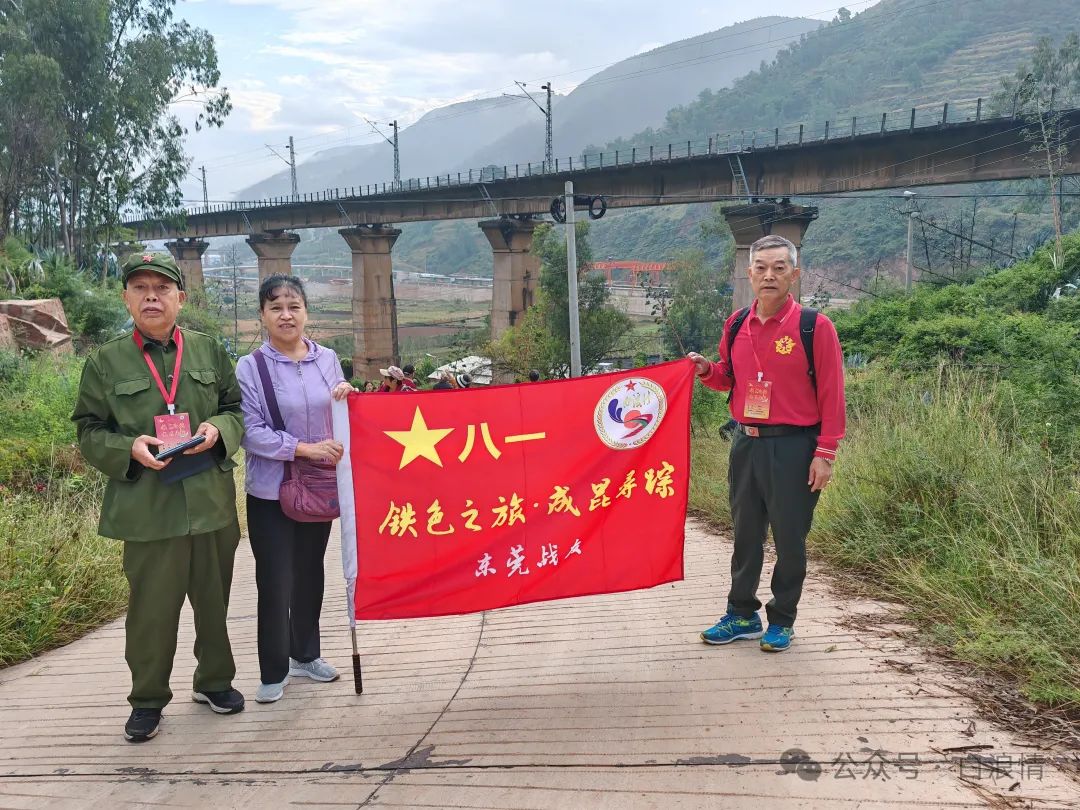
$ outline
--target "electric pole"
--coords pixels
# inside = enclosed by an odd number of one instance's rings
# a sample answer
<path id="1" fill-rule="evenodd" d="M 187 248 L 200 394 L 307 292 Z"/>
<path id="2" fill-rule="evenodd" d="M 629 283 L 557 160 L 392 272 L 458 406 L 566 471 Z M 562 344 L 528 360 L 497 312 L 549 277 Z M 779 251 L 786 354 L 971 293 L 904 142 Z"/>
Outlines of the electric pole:
<path id="1" fill-rule="evenodd" d="M 908 293 L 911 291 L 913 280 L 913 228 L 916 209 L 914 198 L 915 192 L 906 189 L 903 193 L 909 204 L 907 228 L 905 282 L 905 289 Z"/>
<path id="2" fill-rule="evenodd" d="M 567 251 L 567 268 L 570 348 L 571 378 L 581 377 L 580 334 L 578 298 L 578 291 L 574 189 L 572 181 L 566 181 L 564 186 L 565 228 Z"/>
<path id="3" fill-rule="evenodd" d="M 208 210 L 209 206 L 208 199 L 208 193 L 206 169 L 204 165 L 199 169 L 201 170 L 202 186 L 204 205 L 204 209 Z"/>
<path id="4" fill-rule="evenodd" d="M 393 168 L 394 172 L 394 184 L 396 189 L 400 189 L 401 184 L 400 169 L 399 134 L 399 129 L 397 120 L 392 121 L 393 133 L 393 141 L 392 141 L 394 160 Z"/>
<path id="5" fill-rule="evenodd" d="M 552 116 L 552 86 L 550 81 L 541 87 L 546 91 L 546 108 L 545 112 L 546 122 L 546 142 L 545 155 L 546 161 L 545 172 L 550 172 L 554 170 L 553 147 Z"/>
<path id="6" fill-rule="evenodd" d="M 524 95 L 520 96 L 513 94 L 502 94 L 512 98 L 527 98 L 538 108 L 545 117 L 546 121 L 545 156 L 545 173 L 553 171 L 554 166 L 553 149 L 552 116 L 552 86 L 550 81 L 541 88 L 546 91 L 547 99 L 546 107 L 540 104 L 526 89 L 526 83 L 515 80 L 515 84 L 521 89 Z"/>
<path id="7" fill-rule="evenodd" d="M 907 234 L 906 261 L 905 284 L 905 290 L 910 292 L 912 287 L 913 269 L 913 261 L 912 257 L 913 243 L 914 210 L 908 213 Z"/>
<path id="8" fill-rule="evenodd" d="M 365 118 L 374 133 L 383 138 L 393 149 L 393 156 L 394 160 L 393 165 L 394 179 L 393 186 L 395 190 L 400 189 L 401 185 L 400 168 L 399 133 L 399 129 L 397 119 L 387 125 L 392 127 L 393 131 L 393 135 L 392 139 L 386 136 L 382 131 L 378 129 L 379 124 L 370 120 Z"/>
<path id="9" fill-rule="evenodd" d="M 285 147 L 289 153 L 289 158 L 287 159 L 283 156 L 273 147 L 268 144 L 265 145 L 272 153 L 288 165 L 290 169 L 291 187 L 291 198 L 294 202 L 299 199 L 296 168 L 296 159 L 294 143 L 294 138 L 290 135 L 289 142 Z M 204 198 L 205 196 L 205 169 L 204 171 Z"/>
<path id="10" fill-rule="evenodd" d="M 291 188 L 293 201 L 298 200 L 298 190 L 296 168 L 296 159 L 294 143 L 294 138 L 290 135 L 288 147 L 290 156 Z"/>
<path id="11" fill-rule="evenodd" d="M 234 331 L 233 354 L 238 357 L 239 351 L 238 324 L 238 300 L 237 253 L 235 245 L 233 245 L 230 252 L 230 256 L 232 268 L 232 291 L 234 315 Z"/>

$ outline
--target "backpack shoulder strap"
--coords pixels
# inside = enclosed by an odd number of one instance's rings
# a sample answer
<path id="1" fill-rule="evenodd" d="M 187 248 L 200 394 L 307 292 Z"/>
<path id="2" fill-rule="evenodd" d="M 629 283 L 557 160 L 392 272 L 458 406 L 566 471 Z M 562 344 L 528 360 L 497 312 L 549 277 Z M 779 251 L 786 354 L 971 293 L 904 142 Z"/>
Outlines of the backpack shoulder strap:
<path id="1" fill-rule="evenodd" d="M 750 312 L 750 307 L 748 306 L 739 310 L 728 328 L 727 341 L 729 355 L 728 364 L 732 385 L 727 394 L 727 401 L 729 405 L 733 395 L 735 384 L 734 361 L 734 356 L 733 349 L 736 337 L 743 324 L 746 320 Z"/>
<path id="2" fill-rule="evenodd" d="M 259 348 L 252 355 L 257 366 L 265 400 L 273 423 L 273 428 L 277 431 L 284 431 L 285 427 L 280 411 L 264 354 Z"/>
<path id="3" fill-rule="evenodd" d="M 750 313 L 750 307 L 748 306 L 739 310 L 728 328 L 728 338 L 727 343 L 729 354 L 729 360 L 728 365 L 732 378 L 734 378 L 733 353 L 733 349 L 736 337 Z"/>
<path id="4" fill-rule="evenodd" d="M 814 348 L 814 336 L 818 314 L 818 310 L 808 307 L 803 307 L 800 316 L 800 336 L 808 366 L 808 372 L 813 388 L 817 390 Z"/>

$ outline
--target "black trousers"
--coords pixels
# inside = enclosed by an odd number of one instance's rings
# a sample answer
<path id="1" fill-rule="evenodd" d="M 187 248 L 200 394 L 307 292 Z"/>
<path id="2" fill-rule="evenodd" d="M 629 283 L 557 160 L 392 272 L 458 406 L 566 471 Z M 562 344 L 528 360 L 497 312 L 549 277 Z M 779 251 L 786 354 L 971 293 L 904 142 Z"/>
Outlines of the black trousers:
<path id="1" fill-rule="evenodd" d="M 324 593 L 324 575 L 323 562 L 331 526 L 331 522 L 303 523 L 292 520 L 282 512 L 279 501 L 262 499 L 247 495 L 247 523 L 250 543 L 256 564 L 256 578 L 258 594 L 257 631 L 261 682 L 280 683 L 288 673 L 290 656 L 303 663 L 320 657 L 319 621 Z"/>
<path id="2" fill-rule="evenodd" d="M 818 436 L 811 432 L 766 438 L 751 438 L 737 431 L 732 442 L 729 465 L 729 487 L 731 511 L 734 527 L 734 551 L 731 562 L 731 587 L 728 597 L 728 609 L 737 615 L 750 616 L 762 606 L 756 595 L 764 560 L 764 541 L 771 526 L 777 557 L 771 581 L 772 599 L 765 605 L 769 623 L 790 627 L 794 625 L 806 571 L 806 542 L 819 494 L 811 492 L 807 482 Z"/>

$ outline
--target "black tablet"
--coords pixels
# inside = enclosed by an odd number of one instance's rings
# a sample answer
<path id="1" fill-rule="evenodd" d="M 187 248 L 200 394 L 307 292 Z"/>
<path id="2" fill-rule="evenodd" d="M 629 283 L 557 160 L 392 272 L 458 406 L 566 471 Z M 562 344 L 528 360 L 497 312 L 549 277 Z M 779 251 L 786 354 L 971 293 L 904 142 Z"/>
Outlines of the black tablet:
<path id="1" fill-rule="evenodd" d="M 206 436 L 201 433 L 184 442 L 157 453 L 154 457 L 158 460 L 165 460 L 180 454 L 189 449 L 197 446 L 205 442 Z"/>

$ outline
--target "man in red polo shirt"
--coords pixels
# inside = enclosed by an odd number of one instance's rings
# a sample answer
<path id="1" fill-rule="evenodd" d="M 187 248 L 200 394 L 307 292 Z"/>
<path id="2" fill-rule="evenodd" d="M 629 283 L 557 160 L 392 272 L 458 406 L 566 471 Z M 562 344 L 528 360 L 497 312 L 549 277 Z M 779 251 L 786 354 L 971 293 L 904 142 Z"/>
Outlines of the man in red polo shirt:
<path id="1" fill-rule="evenodd" d="M 727 321 L 719 346 L 719 362 L 713 363 L 697 353 L 688 354 L 701 381 L 712 389 L 731 392 L 729 410 L 739 424 L 730 450 L 730 499 L 735 545 L 731 563 L 731 582 L 726 615 L 700 636 L 708 644 L 724 644 L 739 639 L 759 639 L 762 651 L 781 651 L 789 647 L 806 570 L 806 539 L 820 493 L 829 483 L 838 445 L 845 431 L 845 405 L 842 352 L 834 325 L 820 313 L 801 328 L 812 326 L 813 377 L 800 330 L 802 307 L 789 293 L 800 273 L 795 245 L 780 236 L 766 236 L 751 247 L 748 275 L 756 299 L 747 312 L 734 313 Z M 766 606 L 768 627 L 764 634 L 757 610 L 762 606 L 756 596 L 764 557 L 764 541 L 771 526 L 777 557 L 771 581 L 772 598 Z M 742 320 L 729 347 L 729 336 L 742 314 Z"/>

